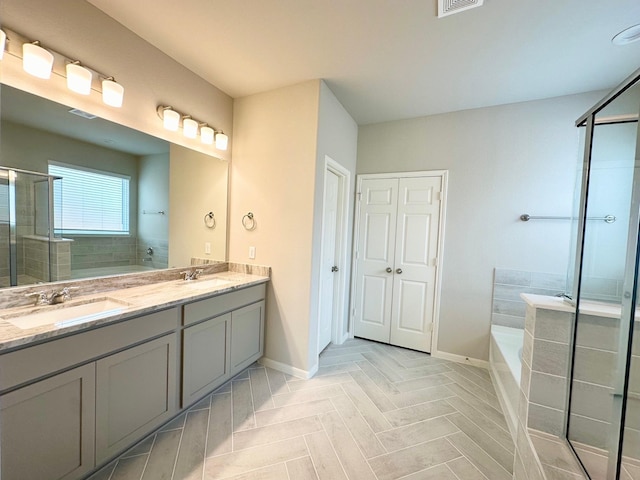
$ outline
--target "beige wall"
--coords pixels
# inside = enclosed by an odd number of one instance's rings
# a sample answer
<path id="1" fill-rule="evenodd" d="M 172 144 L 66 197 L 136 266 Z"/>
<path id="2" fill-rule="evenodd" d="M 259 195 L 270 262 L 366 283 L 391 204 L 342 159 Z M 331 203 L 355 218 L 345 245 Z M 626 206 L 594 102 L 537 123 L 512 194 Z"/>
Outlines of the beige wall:
<path id="1" fill-rule="evenodd" d="M 89 97 L 74 94 L 67 90 L 64 77 L 54 75 L 50 81 L 36 79 L 23 72 L 20 59 L 7 54 L 0 64 L 2 82 L 56 101 L 79 108 L 116 122 L 181 145 L 226 159 L 230 159 L 230 150 L 221 152 L 210 146 L 204 146 L 197 140 L 186 140 L 180 133 L 165 131 L 156 112 L 157 104 L 171 105 L 178 110 L 226 132 L 233 143 L 232 119 L 233 105 L 230 97 L 137 36 L 90 4 L 82 0 L 1 0 L 0 5 L 0 17 L 3 27 L 9 28 L 66 56 L 79 59 L 89 67 L 105 74 L 114 76 L 125 88 L 124 106 L 120 109 L 105 106 L 101 101 L 101 94 L 94 90 Z"/>
<path id="2" fill-rule="evenodd" d="M 269 359 L 305 371 L 310 369 L 308 354 L 313 225 L 314 198 L 320 81 L 310 81 L 304 83 L 264 93 L 236 99 L 234 105 L 234 130 L 236 134 L 231 168 L 230 209 L 230 261 L 272 266 L 272 279 L 267 289 L 265 355 Z M 252 211 L 258 224 L 254 231 L 246 231 L 241 224 L 242 215 Z M 249 246 L 256 246 L 256 259 L 251 261 L 248 257 Z"/>
<path id="3" fill-rule="evenodd" d="M 490 324 L 492 272 L 495 267 L 541 272 L 565 274 L 569 251 L 569 222 L 519 221 L 518 216 L 524 213 L 535 215 L 570 215 L 579 143 L 574 121 L 602 96 L 603 91 L 584 94 L 364 126 L 359 128 L 357 173 L 371 173 L 445 169 L 450 171 L 444 243 L 441 307 L 439 325 L 438 350 L 484 360 L 488 358 L 488 337 Z"/>
<path id="4" fill-rule="evenodd" d="M 214 158 L 186 148 L 172 144 L 170 148 L 169 177 L 169 267 L 190 265 L 191 256 L 219 260 L 226 260 L 227 221 L 228 162 Z M 213 212 L 216 220 L 216 228 L 208 228 L 203 219 L 208 212 Z M 205 242 L 211 243 L 211 253 L 205 254 Z"/>

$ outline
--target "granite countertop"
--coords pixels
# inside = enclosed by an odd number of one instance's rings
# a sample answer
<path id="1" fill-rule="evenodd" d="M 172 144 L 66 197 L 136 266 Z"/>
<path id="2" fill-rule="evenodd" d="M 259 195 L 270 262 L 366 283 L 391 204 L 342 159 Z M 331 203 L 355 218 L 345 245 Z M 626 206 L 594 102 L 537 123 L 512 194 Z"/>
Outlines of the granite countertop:
<path id="1" fill-rule="evenodd" d="M 0 310 L 0 353 L 36 342 L 86 330 L 118 321 L 130 317 L 151 313 L 185 303 L 227 293 L 238 289 L 269 282 L 268 276 L 227 271 L 203 276 L 194 281 L 175 280 L 159 282 L 74 297 L 61 305 L 41 306 L 22 306 Z M 23 313 L 38 313 L 43 310 L 69 307 L 102 299 L 111 299 L 122 304 L 124 308 L 106 317 L 79 323 L 68 322 L 55 324 L 51 323 L 23 330 L 5 319 Z M 215 278 L 229 282 L 218 286 L 213 284 L 200 287 L 195 286 Z"/>

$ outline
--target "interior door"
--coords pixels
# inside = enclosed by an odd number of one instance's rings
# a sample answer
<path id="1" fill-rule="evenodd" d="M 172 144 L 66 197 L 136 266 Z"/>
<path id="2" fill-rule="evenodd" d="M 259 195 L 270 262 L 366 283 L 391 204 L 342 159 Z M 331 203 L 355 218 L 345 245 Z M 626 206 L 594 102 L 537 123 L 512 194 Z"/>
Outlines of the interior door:
<path id="1" fill-rule="evenodd" d="M 356 336 L 387 343 L 390 339 L 390 333 L 393 287 L 393 275 L 396 229 L 398 178 L 385 178 L 383 179 L 362 179 L 360 191 L 359 229 L 356 251 L 355 303 L 354 332 Z"/>
<path id="2" fill-rule="evenodd" d="M 427 352 L 431 351 L 431 335 L 433 324 L 440 210 L 441 177 L 415 177 L 399 179 L 394 267 L 393 298 L 391 319 L 390 342 L 392 344 Z"/>
<path id="3" fill-rule="evenodd" d="M 335 278 L 337 271 L 336 250 L 338 226 L 339 190 L 339 177 L 327 168 L 325 179 L 324 204 L 322 251 L 320 302 L 319 349 L 320 352 L 331 342 L 331 338 L 335 306 Z"/>

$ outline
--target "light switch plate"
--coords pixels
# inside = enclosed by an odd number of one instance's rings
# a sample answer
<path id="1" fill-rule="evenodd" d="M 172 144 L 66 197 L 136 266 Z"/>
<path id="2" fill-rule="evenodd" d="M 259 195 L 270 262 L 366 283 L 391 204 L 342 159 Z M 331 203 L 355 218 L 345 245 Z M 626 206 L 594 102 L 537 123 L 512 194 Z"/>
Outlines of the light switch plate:
<path id="1" fill-rule="evenodd" d="M 255 259 L 256 253 L 256 247 L 254 246 L 250 246 L 249 249 L 249 258 L 251 259 Z"/>

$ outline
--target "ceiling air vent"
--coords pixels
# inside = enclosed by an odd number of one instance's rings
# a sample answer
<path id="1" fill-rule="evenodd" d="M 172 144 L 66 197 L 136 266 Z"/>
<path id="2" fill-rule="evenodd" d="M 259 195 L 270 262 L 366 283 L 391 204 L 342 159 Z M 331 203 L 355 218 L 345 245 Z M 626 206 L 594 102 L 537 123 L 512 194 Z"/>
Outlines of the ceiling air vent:
<path id="1" fill-rule="evenodd" d="M 461 12 L 473 8 L 478 7 L 483 5 L 484 0 L 438 0 L 438 18 Z"/>

